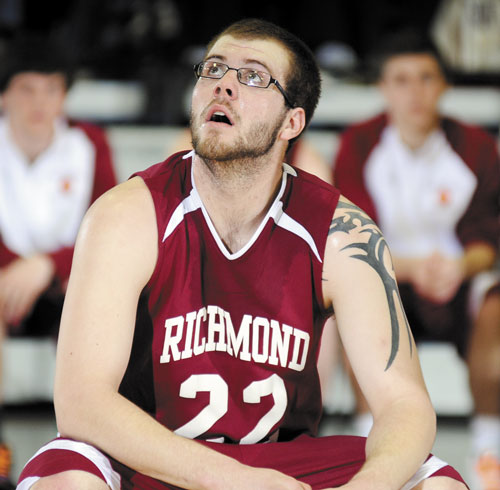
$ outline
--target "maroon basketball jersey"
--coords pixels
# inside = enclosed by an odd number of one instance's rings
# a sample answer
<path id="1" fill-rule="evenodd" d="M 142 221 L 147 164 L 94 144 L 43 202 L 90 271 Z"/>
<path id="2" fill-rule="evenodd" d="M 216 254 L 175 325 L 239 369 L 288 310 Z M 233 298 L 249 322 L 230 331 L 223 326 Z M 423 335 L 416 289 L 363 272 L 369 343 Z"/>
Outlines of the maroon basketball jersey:
<path id="1" fill-rule="evenodd" d="M 313 176 L 283 163 L 283 177 L 279 191 L 266 216 L 250 241 L 235 254 L 225 248 L 212 223 L 193 182 L 191 153 L 182 152 L 138 174 L 149 188 L 155 205 L 159 237 L 159 255 L 155 270 L 147 286 L 149 297 L 148 306 L 153 325 L 152 358 L 157 420 L 180 435 L 198 439 L 242 443 L 254 443 L 278 437 L 282 440 L 302 432 L 315 433 L 322 409 L 320 389 L 316 364 L 323 324 L 328 315 L 323 306 L 321 278 L 323 257 L 330 223 L 339 195 L 337 190 Z"/>

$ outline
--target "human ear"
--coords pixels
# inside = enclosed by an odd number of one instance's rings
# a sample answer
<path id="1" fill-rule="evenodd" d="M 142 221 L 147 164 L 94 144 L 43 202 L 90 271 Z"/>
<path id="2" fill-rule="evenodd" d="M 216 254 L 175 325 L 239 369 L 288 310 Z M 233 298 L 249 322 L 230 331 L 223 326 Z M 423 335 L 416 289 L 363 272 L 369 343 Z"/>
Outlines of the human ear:
<path id="1" fill-rule="evenodd" d="M 305 127 L 306 123 L 305 112 L 303 108 L 299 107 L 289 110 L 286 116 L 283 127 L 280 134 L 280 139 L 288 140 L 288 141 L 299 136 Z"/>

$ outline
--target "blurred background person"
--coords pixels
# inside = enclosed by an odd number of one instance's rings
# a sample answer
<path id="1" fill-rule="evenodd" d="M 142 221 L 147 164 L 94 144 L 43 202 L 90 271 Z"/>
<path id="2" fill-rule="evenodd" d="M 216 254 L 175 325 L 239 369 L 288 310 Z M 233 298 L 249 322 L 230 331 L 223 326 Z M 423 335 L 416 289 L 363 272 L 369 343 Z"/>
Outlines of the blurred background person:
<path id="1" fill-rule="evenodd" d="M 499 227 L 500 165 L 496 140 L 483 130 L 440 115 L 439 102 L 448 85 L 439 55 L 430 40 L 416 31 L 408 30 L 392 36 L 382 45 L 377 57 L 379 87 L 386 103 L 386 112 L 349 128 L 343 133 L 334 165 L 334 182 L 343 194 L 367 212 L 378 223 L 390 246 L 405 310 L 417 343 L 425 340 L 452 342 L 468 364 L 475 411 L 471 426 L 476 467 L 482 468 L 481 459 L 487 454 L 490 462 L 493 454 L 496 479 L 494 486 L 477 486 L 477 488 L 500 489 L 500 357 L 500 296 L 498 286 L 499 275 L 493 271 L 498 249 Z M 355 386 L 359 432 L 369 432 L 371 420 L 366 404 Z"/>
<path id="2" fill-rule="evenodd" d="M 93 125 L 68 121 L 62 114 L 71 75 L 64 57 L 59 57 L 57 49 L 37 37 L 23 36 L 13 40 L 8 49 L 8 57 L 1 68 L 2 115 L 0 121 L 0 334 L 43 336 L 56 334 L 67 280 L 70 272 L 74 243 L 81 219 L 89 206 L 99 195 L 116 184 L 110 148 L 102 130 Z M 10 454 L 7 446 L 0 444 L 0 489 L 13 488 L 8 479 Z"/>

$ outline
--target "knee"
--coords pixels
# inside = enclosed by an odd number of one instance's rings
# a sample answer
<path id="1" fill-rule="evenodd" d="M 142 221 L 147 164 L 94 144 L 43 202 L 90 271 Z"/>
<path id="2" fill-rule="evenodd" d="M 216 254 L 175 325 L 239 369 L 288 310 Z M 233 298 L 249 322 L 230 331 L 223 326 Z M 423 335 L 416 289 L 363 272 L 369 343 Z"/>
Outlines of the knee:
<path id="1" fill-rule="evenodd" d="M 76 471 L 67 471 L 46 477 L 44 477 L 37 481 L 31 488 L 31 490 L 109 490 L 108 485 L 98 477 L 90 473 L 74 470 Z"/>

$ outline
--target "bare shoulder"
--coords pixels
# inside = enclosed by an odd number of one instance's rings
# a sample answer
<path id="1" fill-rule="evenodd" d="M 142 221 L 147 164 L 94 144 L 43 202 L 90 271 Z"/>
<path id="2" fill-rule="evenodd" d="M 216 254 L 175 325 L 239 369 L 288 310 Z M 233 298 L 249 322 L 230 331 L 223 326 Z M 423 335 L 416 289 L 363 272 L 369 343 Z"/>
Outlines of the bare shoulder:
<path id="1" fill-rule="evenodd" d="M 118 185 L 114 187 L 105 193 L 96 200 L 88 211 L 84 221 L 84 225 L 90 225 L 94 227 L 105 227 L 110 233 L 134 226 L 136 229 L 149 226 L 154 225 L 155 212 L 151 195 L 147 187 L 142 179 L 138 177 L 134 178 Z"/>
<path id="2" fill-rule="evenodd" d="M 152 267 L 156 261 L 157 247 L 157 231 L 155 209 L 151 195 L 143 180 L 138 176 L 109 190 L 97 199 L 88 211 L 81 226 L 78 238 L 76 252 L 77 257 L 82 255 L 97 254 L 110 260 L 117 260 L 140 263 L 148 269 Z"/>
<path id="3" fill-rule="evenodd" d="M 385 284 L 389 281 L 395 283 L 394 272 L 390 252 L 384 237 L 377 225 L 363 210 L 341 195 L 341 197 L 331 221 L 327 240 L 323 270 L 324 288 L 330 298 L 348 285 L 351 288 L 357 288 L 361 284 L 365 284 L 375 276 Z"/>
<path id="4" fill-rule="evenodd" d="M 330 226 L 327 244 L 327 254 L 334 255 L 345 250 L 345 247 L 352 247 L 375 238 L 383 239 L 381 231 L 372 219 L 360 208 L 343 196 L 340 196 L 338 204 L 334 212 Z"/>

